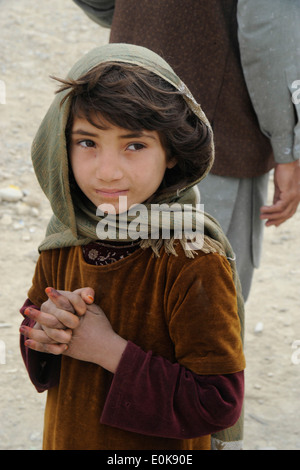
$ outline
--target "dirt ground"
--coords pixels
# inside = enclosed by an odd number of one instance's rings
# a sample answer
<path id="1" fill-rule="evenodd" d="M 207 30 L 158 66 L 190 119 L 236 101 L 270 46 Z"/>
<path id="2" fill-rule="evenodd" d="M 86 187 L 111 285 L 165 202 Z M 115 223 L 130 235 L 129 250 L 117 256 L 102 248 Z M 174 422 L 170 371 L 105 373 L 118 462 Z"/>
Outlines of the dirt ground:
<path id="1" fill-rule="evenodd" d="M 44 235 L 46 225 L 50 215 L 49 207 L 35 180 L 30 158 L 30 146 L 38 126 L 52 100 L 54 85 L 48 77 L 51 73 L 63 77 L 75 60 L 94 46 L 107 43 L 109 32 L 90 21 L 71 0 L 36 1 L 32 0 L 0 0 L 0 126 L 1 144 L 0 167 L 0 191 L 14 185 L 22 191 L 21 199 L 13 202 L 6 201 L 7 190 L 0 204 L 0 254 L 1 272 L 0 295 L 0 391 L 1 395 L 0 412 L 0 450 L 41 449 L 45 394 L 37 394 L 27 376 L 19 351 L 19 337 L 18 330 L 21 319 L 19 309 L 26 297 L 26 292 L 30 285 L 37 256 L 37 247 Z M 252 450 L 261 449 L 300 450 L 300 349 L 294 349 L 300 341 L 300 247 L 299 243 L 300 225 L 300 210 L 294 217 L 278 229 L 266 228 L 261 268 L 256 272 L 250 299 L 246 306 L 246 333 L 245 348 L 247 362 L 245 408 L 245 449 Z M 273 189 L 270 181 L 270 194 Z"/>

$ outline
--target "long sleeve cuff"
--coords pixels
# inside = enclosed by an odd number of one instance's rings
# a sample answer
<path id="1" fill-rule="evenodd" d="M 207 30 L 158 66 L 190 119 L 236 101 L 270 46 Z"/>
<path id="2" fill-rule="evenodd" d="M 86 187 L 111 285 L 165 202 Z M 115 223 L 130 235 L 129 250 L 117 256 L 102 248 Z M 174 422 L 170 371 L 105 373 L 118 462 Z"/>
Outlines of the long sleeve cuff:
<path id="1" fill-rule="evenodd" d="M 161 357 L 155 356 L 150 352 L 146 353 L 129 341 L 113 379 L 101 418 L 101 423 L 120 428 L 125 430 L 149 435 L 179 439 L 193 438 L 219 431 L 233 425 L 239 417 L 241 412 L 244 392 L 243 372 L 224 375 L 197 375 L 177 363 L 174 364 Z"/>

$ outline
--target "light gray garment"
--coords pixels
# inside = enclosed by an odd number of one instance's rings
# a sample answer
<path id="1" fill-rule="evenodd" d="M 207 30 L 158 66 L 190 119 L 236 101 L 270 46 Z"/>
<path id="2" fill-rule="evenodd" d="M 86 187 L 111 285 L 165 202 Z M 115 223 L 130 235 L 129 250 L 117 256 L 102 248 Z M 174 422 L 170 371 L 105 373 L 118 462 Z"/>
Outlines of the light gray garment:
<path id="1" fill-rule="evenodd" d="M 81 8 L 86 14 L 90 19 L 104 27 L 110 28 L 112 21 L 114 10 L 115 0 L 73 0 L 75 4 Z"/>
<path id="2" fill-rule="evenodd" d="M 204 210 L 216 218 L 221 225 L 231 244 L 236 257 L 237 268 L 241 282 L 244 299 L 247 300 L 250 291 L 254 270 L 254 268 L 259 267 L 262 247 L 264 222 L 260 220 L 260 207 L 266 203 L 267 197 L 269 173 L 255 178 L 247 178 L 241 179 L 217 176 L 210 173 L 198 186 L 200 193 L 200 201 L 204 206 Z"/>
<path id="3" fill-rule="evenodd" d="M 242 65 L 249 93 L 263 133 L 270 138 L 276 162 L 281 163 L 288 163 L 300 158 L 300 27 L 300 0 L 238 0 L 238 34 Z"/>

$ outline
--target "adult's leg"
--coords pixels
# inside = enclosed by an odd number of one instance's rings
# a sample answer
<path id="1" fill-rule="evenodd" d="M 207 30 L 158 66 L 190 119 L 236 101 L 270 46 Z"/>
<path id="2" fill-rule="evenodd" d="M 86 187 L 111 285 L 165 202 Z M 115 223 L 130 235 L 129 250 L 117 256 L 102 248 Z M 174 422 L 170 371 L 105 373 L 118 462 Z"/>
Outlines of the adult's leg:
<path id="1" fill-rule="evenodd" d="M 254 178 L 248 178 L 240 179 L 209 174 L 199 185 L 201 203 L 204 204 L 204 210 L 216 218 L 222 227 L 230 242 L 235 253 L 237 268 L 241 283 L 244 300 L 246 301 L 249 295 L 253 277 L 254 269 L 259 266 L 263 236 L 263 230 L 264 224 L 259 217 L 259 208 L 266 203 L 268 183 L 268 175 L 264 175 Z"/>

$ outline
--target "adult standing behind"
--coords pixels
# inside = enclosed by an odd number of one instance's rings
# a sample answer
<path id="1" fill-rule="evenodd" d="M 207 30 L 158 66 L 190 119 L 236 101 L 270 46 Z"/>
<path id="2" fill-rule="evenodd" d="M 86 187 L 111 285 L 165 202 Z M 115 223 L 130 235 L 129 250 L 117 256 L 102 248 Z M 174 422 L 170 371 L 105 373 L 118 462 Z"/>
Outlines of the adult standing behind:
<path id="1" fill-rule="evenodd" d="M 200 185 L 201 200 L 206 210 L 220 222 L 234 249 L 245 301 L 249 294 L 254 268 L 259 266 L 264 220 L 267 226 L 281 224 L 295 213 L 300 199 L 300 125 L 298 121 L 299 106 L 292 102 L 293 85 L 300 77 L 300 4 L 298 0 L 236 0 L 186 1 L 170 0 L 159 1 L 147 0 L 73 0 L 93 20 L 105 27 L 111 27 L 110 42 L 123 42 L 145 46 L 163 56 L 188 85 L 195 98 L 200 102 L 213 127 L 215 139 L 216 153 L 215 162 L 211 172 Z M 269 171 L 274 168 L 274 198 L 272 206 L 264 206 L 267 194 Z"/>

